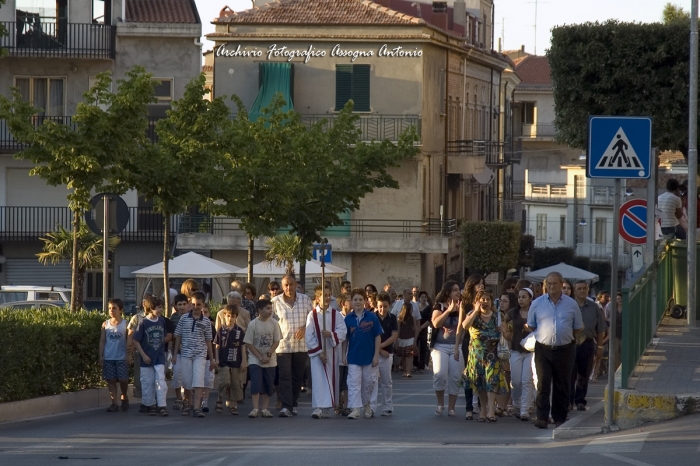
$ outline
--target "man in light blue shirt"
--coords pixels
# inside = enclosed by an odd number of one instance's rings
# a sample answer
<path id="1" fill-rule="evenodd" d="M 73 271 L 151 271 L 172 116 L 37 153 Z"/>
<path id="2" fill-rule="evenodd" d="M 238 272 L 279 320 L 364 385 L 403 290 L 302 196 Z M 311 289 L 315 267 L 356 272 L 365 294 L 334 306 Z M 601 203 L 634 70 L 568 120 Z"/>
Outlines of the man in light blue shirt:
<path id="1" fill-rule="evenodd" d="M 571 376 L 575 360 L 575 335 L 583 330 L 583 322 L 579 306 L 575 300 L 562 293 L 563 277 L 557 271 L 546 276 L 547 292 L 532 303 L 528 314 L 527 325 L 533 330 L 536 340 L 534 360 L 538 379 L 536 404 L 537 408 L 537 421 L 534 425 L 539 428 L 547 428 L 550 410 L 550 392 L 553 385 L 551 413 L 557 427 L 565 422 L 569 404 Z"/>

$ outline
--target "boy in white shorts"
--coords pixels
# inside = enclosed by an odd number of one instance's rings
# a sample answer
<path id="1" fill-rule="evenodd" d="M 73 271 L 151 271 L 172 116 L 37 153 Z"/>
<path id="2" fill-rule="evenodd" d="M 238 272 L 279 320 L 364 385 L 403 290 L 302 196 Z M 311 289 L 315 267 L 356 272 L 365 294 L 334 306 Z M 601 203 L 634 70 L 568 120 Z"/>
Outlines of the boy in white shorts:
<path id="1" fill-rule="evenodd" d="M 187 306 L 188 300 L 186 295 L 180 293 L 175 296 L 173 304 L 172 313 L 170 316 L 170 320 L 175 328 L 179 322 L 180 318 L 187 313 Z M 177 358 L 172 358 L 173 368 L 173 373 L 171 385 L 175 392 L 176 399 L 172 409 L 180 410 L 182 406 L 182 392 L 183 386 L 179 372 L 179 366 L 175 363 Z M 177 354 L 174 352 L 175 338 L 169 343 L 169 350 L 172 355 Z"/>
<path id="2" fill-rule="evenodd" d="M 206 413 L 209 412 L 208 401 L 210 393 L 210 390 L 214 388 L 215 370 L 211 365 L 211 361 L 208 357 L 206 360 L 206 368 L 204 376 L 204 387 L 202 392 L 201 407 L 202 411 Z M 211 318 L 210 311 L 208 304 L 205 303 L 203 308 L 202 313 L 206 320 L 208 319 L 212 327 L 212 338 L 216 335 L 215 325 Z M 211 343 L 213 344 L 213 338 Z M 211 348 L 214 349 L 214 346 Z"/>
<path id="3" fill-rule="evenodd" d="M 212 327 L 209 320 L 202 315 L 205 299 L 205 294 L 196 291 L 190 299 L 194 309 L 181 317 L 175 332 L 176 339 L 173 357 L 173 364 L 179 364 L 180 377 L 185 391 L 182 409 L 182 416 L 188 416 L 194 407 L 193 417 L 206 417 L 199 406 L 205 382 L 206 360 L 209 356 L 211 370 L 216 369 L 216 362 L 213 357 L 212 348 Z"/>

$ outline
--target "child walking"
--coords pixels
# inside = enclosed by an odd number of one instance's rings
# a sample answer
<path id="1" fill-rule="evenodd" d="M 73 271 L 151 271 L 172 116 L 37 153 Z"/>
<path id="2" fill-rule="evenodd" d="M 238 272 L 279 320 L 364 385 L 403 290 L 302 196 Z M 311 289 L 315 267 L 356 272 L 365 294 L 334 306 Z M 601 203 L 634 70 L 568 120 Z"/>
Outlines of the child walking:
<path id="1" fill-rule="evenodd" d="M 351 412 L 347 409 L 348 403 L 348 391 L 347 378 L 348 374 L 347 353 L 347 345 L 344 343 L 341 348 L 341 354 L 339 370 L 339 398 L 338 405 L 335 410 L 335 414 L 346 416 Z M 349 292 L 341 294 L 338 301 L 341 307 L 340 313 L 344 322 L 345 317 L 351 312 L 351 297 Z M 346 339 L 347 337 L 347 327 L 346 329 Z"/>
<path id="2" fill-rule="evenodd" d="M 214 343 L 216 348 L 215 355 L 216 364 L 219 368 L 219 376 L 218 397 L 215 408 L 217 413 L 223 413 L 223 401 L 226 400 L 226 406 L 231 415 L 238 415 L 237 402 L 243 398 L 243 388 L 245 381 L 245 375 L 248 364 L 247 352 L 245 350 L 244 342 L 245 332 L 236 323 L 238 316 L 238 305 L 225 305 L 222 313 L 223 321 L 216 333 Z"/>
<path id="3" fill-rule="evenodd" d="M 393 413 L 393 384 L 392 377 L 393 351 L 399 332 L 397 317 L 390 312 L 390 305 L 391 299 L 389 295 L 385 293 L 380 293 L 377 299 L 377 309 L 376 313 L 382 329 L 381 341 L 379 353 L 379 363 L 378 367 L 379 379 L 372 392 L 371 407 L 374 413 L 377 408 L 377 403 L 379 387 L 381 387 L 383 401 L 382 416 L 391 416 Z"/>
<path id="4" fill-rule="evenodd" d="M 183 386 L 180 374 L 179 366 L 176 362 L 176 358 L 172 357 L 175 353 L 174 348 L 175 344 L 174 340 L 169 343 L 169 350 L 171 354 L 171 360 L 173 363 L 173 373 L 171 385 L 175 392 L 176 399 L 172 408 L 179 411 L 182 407 L 182 392 Z M 187 313 L 187 309 L 188 299 L 186 295 L 179 293 L 174 297 L 172 312 L 169 318 L 175 328 L 176 329 L 181 317 Z"/>
<path id="5" fill-rule="evenodd" d="M 402 365 L 404 373 L 402 377 L 412 377 L 411 371 L 413 366 L 413 359 L 415 347 L 415 337 L 416 329 L 412 303 L 404 303 L 399 313 L 397 321 L 399 327 L 397 345 L 397 356 L 402 357 Z"/>
<path id="6" fill-rule="evenodd" d="M 156 307 L 157 303 L 155 298 L 149 297 L 143 300 L 143 304 L 145 317 L 137 328 L 133 339 L 135 346 L 141 357 L 140 372 L 142 395 L 142 404 L 148 407 L 148 414 L 152 416 L 158 415 L 168 416 L 166 404 L 167 387 L 165 379 L 165 344 L 173 335 L 166 332 L 166 324 L 164 318 L 157 315 Z"/>
<path id="7" fill-rule="evenodd" d="M 121 409 L 126 412 L 130 406 L 127 393 L 129 373 L 127 362 L 127 323 L 122 316 L 124 304 L 120 299 L 109 299 L 108 308 L 110 317 L 102 324 L 99 348 L 99 359 L 103 373 L 103 378 L 107 381 L 112 402 L 107 412 L 115 412 L 119 411 L 117 385 L 118 382 L 121 390 Z"/>
<path id="8" fill-rule="evenodd" d="M 372 394 L 378 379 L 379 352 L 381 343 L 382 328 L 376 315 L 369 310 L 364 308 L 366 297 L 364 290 L 360 289 L 353 289 L 351 302 L 353 310 L 345 319 L 347 331 L 348 389 L 348 407 L 352 410 L 347 419 L 358 419 L 360 415 L 360 409 L 364 407 L 364 418 L 370 418 L 374 416 L 370 403 Z"/>
<path id="9" fill-rule="evenodd" d="M 254 418 L 260 416 L 266 418 L 274 417 L 268 409 L 270 397 L 274 390 L 275 369 L 277 365 L 276 350 L 281 339 L 281 332 L 278 322 L 271 318 L 272 312 L 272 303 L 268 300 L 259 300 L 256 304 L 258 317 L 249 323 L 245 334 L 244 341 L 248 354 L 251 391 L 253 408 L 247 417 Z M 262 398 L 262 410 L 260 410 L 260 398 Z"/>

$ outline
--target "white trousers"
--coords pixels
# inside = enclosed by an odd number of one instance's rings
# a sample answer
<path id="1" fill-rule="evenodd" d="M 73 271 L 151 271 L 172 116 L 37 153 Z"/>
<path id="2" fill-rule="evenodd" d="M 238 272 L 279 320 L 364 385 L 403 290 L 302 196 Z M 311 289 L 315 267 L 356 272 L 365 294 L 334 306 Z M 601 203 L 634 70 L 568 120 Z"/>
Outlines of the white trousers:
<path id="1" fill-rule="evenodd" d="M 167 387 L 165 377 L 165 366 L 161 364 L 151 367 L 141 367 L 140 374 L 142 397 L 141 403 L 146 406 L 153 406 L 157 403 L 158 407 L 166 407 Z"/>
<path id="2" fill-rule="evenodd" d="M 378 367 L 372 367 L 371 364 L 363 366 L 348 364 L 348 376 L 347 380 L 348 386 L 348 407 L 352 409 L 357 408 L 361 408 L 371 402 L 372 394 L 376 387 L 379 373 Z"/>
<path id="3" fill-rule="evenodd" d="M 460 354 L 459 361 L 454 360 L 454 345 L 447 345 L 437 344 L 431 353 L 431 358 L 433 366 L 433 387 L 435 391 L 446 391 L 448 395 L 458 395 L 460 390 L 458 384 L 464 370 L 464 359 L 460 349 Z"/>
<path id="4" fill-rule="evenodd" d="M 389 410 L 393 411 L 393 405 L 392 401 L 393 391 L 392 375 L 391 372 L 393 359 L 392 355 L 386 358 L 380 355 L 378 367 L 379 375 L 379 380 L 377 384 L 375 384 L 371 399 L 371 409 L 377 413 L 377 402 L 379 387 L 381 387 L 383 399 L 383 410 Z"/>
<path id="5" fill-rule="evenodd" d="M 535 397 L 535 387 L 532 367 L 533 353 L 529 352 L 523 352 L 511 351 L 510 361 L 511 373 L 511 392 L 513 405 L 520 415 L 529 415 L 529 410 L 533 405 Z"/>

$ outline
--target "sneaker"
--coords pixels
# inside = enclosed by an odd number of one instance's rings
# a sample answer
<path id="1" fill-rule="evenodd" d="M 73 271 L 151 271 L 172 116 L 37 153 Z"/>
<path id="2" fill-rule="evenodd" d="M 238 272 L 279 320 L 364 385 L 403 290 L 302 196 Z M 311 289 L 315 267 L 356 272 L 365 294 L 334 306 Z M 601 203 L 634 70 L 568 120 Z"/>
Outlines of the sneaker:
<path id="1" fill-rule="evenodd" d="M 203 400 L 201 406 L 201 408 L 203 412 L 208 413 L 209 411 L 208 402 L 207 400 Z"/>
<path id="2" fill-rule="evenodd" d="M 139 413 L 146 414 L 149 412 L 149 407 L 145 405 L 141 404 L 139 409 Z"/>
<path id="3" fill-rule="evenodd" d="M 543 420 L 537 420 L 534 425 L 538 428 L 541 429 L 546 429 L 548 428 L 548 424 L 547 421 Z"/>
<path id="4" fill-rule="evenodd" d="M 441 416 L 443 414 L 444 410 L 444 406 L 437 406 L 436 411 L 435 409 L 435 414 L 439 416 Z"/>
<path id="5" fill-rule="evenodd" d="M 148 407 L 148 415 L 151 416 L 156 416 L 157 414 L 157 409 L 155 405 Z"/>
<path id="6" fill-rule="evenodd" d="M 311 417 L 314 419 L 321 419 L 323 415 L 322 409 L 318 408 L 314 410 Z"/>
<path id="7" fill-rule="evenodd" d="M 286 408 L 282 408 L 280 411 L 278 416 L 281 417 L 289 417 L 292 415 L 290 411 Z"/>
<path id="8" fill-rule="evenodd" d="M 386 417 L 392 416 L 393 412 L 393 410 L 389 409 L 387 410 L 383 410 L 381 416 Z"/>
<path id="9" fill-rule="evenodd" d="M 254 408 L 251 411 L 248 415 L 249 418 L 255 418 L 259 417 L 259 410 Z"/>
<path id="10" fill-rule="evenodd" d="M 162 417 L 168 417 L 169 415 L 169 413 L 166 407 L 159 407 L 158 410 L 158 415 L 160 415 Z"/>
<path id="11" fill-rule="evenodd" d="M 364 408 L 364 417 L 366 418 L 370 418 L 374 417 L 374 413 L 372 409 L 371 408 L 370 404 L 366 404 Z"/>
<path id="12" fill-rule="evenodd" d="M 265 409 L 261 411 L 260 416 L 263 418 L 270 418 L 274 417 L 272 413 L 269 410 Z"/>
<path id="13" fill-rule="evenodd" d="M 293 407 L 291 412 L 293 416 L 297 416 L 298 414 L 297 407 Z"/>
<path id="14" fill-rule="evenodd" d="M 106 411 L 109 412 L 117 412 L 119 411 L 119 407 L 116 404 L 112 403 Z"/>
<path id="15" fill-rule="evenodd" d="M 360 417 L 360 410 L 359 408 L 355 408 L 348 414 L 347 418 L 350 419 L 359 419 Z"/>
<path id="16" fill-rule="evenodd" d="M 124 411 L 128 411 L 130 404 L 129 406 L 129 402 L 128 398 L 122 398 L 121 401 L 121 410 Z"/>
<path id="17" fill-rule="evenodd" d="M 529 415 L 527 414 L 523 415 L 521 415 L 520 418 L 521 421 L 525 421 L 525 422 L 529 421 Z"/>
<path id="18" fill-rule="evenodd" d="M 579 403 L 576 408 L 579 411 L 586 411 L 586 405 Z"/>

